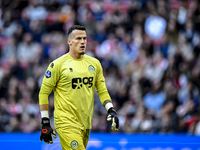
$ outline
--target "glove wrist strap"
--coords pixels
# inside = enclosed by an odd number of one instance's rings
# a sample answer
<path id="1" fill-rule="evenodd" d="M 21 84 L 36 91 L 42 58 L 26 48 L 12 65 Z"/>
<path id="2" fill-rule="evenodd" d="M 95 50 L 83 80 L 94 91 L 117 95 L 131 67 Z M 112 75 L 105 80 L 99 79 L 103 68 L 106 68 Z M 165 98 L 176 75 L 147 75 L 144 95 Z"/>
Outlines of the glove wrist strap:
<path id="1" fill-rule="evenodd" d="M 43 117 L 41 123 L 43 125 L 49 125 L 50 127 L 50 122 L 49 118 L 45 117 Z"/>
<path id="2" fill-rule="evenodd" d="M 112 107 L 110 108 L 109 108 L 108 112 L 109 114 L 113 112 L 114 113 L 117 115 L 117 114 L 114 108 Z"/>

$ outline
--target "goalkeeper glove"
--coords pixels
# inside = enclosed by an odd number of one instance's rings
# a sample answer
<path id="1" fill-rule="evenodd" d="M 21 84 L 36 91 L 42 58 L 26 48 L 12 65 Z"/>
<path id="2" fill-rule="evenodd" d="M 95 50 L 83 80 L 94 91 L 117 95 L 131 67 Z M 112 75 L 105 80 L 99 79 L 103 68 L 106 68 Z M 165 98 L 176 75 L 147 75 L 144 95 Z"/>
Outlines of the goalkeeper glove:
<path id="1" fill-rule="evenodd" d="M 54 138 L 57 138 L 55 131 L 51 128 L 50 123 L 50 122 L 49 118 L 45 117 L 43 117 L 41 122 L 42 126 L 42 129 L 40 137 L 40 141 L 44 140 L 44 142 L 49 144 L 50 142 L 52 145 L 53 141 L 52 134 Z"/>
<path id="2" fill-rule="evenodd" d="M 111 121 L 112 119 L 112 127 L 111 128 L 113 131 L 117 131 L 119 127 L 119 120 L 116 112 L 114 108 L 112 107 L 110 108 L 109 108 L 108 112 L 107 121 Z"/>

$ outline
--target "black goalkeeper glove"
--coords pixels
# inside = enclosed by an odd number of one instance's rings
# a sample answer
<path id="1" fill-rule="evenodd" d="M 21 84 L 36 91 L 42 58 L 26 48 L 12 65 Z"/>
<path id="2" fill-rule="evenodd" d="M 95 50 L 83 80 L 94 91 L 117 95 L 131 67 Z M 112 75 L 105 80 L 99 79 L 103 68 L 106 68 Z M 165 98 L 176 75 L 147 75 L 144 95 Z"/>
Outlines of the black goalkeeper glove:
<path id="1" fill-rule="evenodd" d="M 50 142 L 52 145 L 53 141 L 52 134 L 54 138 L 57 138 L 55 131 L 51 128 L 50 123 L 50 122 L 49 118 L 43 117 L 41 122 L 42 126 L 42 129 L 40 137 L 40 141 L 43 141 L 44 139 L 44 142 L 49 144 Z"/>
<path id="2" fill-rule="evenodd" d="M 119 127 L 119 120 L 116 112 L 114 108 L 112 106 L 110 109 L 109 107 L 108 114 L 107 121 L 111 121 L 112 119 L 112 125 L 111 129 L 114 131 L 117 131 Z"/>

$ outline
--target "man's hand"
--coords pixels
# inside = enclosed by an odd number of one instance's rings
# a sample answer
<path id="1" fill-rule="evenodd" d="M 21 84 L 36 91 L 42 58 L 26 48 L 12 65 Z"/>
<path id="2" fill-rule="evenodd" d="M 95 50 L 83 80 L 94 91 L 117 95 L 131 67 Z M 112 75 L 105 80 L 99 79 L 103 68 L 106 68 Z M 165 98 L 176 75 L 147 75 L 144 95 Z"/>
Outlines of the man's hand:
<path id="1" fill-rule="evenodd" d="M 51 143 L 52 145 L 53 141 L 52 134 L 54 138 L 57 138 L 55 131 L 51 128 L 50 123 L 50 122 L 49 118 L 45 117 L 43 118 L 42 119 L 42 123 L 41 121 L 42 127 L 42 129 L 40 137 L 40 141 L 41 141 L 45 140 L 43 141 L 48 144 Z"/>
<path id="2" fill-rule="evenodd" d="M 112 119 L 112 125 L 111 129 L 114 131 L 117 131 L 119 127 L 119 120 L 116 112 L 114 108 L 112 106 L 110 109 L 109 107 L 108 114 L 107 121 L 111 121 Z"/>

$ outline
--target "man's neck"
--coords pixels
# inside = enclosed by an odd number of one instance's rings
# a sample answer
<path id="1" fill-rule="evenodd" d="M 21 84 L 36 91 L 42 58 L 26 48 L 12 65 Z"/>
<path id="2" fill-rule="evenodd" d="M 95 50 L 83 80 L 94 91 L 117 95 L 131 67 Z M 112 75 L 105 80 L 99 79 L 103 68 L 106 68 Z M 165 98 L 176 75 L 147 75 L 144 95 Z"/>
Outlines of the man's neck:
<path id="1" fill-rule="evenodd" d="M 85 54 L 79 54 L 72 52 L 74 51 L 69 51 L 69 55 L 74 58 L 76 59 L 80 59 L 84 57 L 82 56 Z"/>

